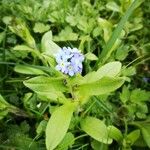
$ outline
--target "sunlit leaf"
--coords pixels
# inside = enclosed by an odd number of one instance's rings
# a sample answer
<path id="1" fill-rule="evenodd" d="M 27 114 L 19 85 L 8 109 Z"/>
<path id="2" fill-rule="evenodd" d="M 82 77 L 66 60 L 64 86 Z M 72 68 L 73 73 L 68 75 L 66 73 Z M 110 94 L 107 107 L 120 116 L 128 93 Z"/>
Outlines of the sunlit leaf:
<path id="1" fill-rule="evenodd" d="M 84 119 L 82 119 L 81 124 L 82 131 L 83 130 L 93 138 L 98 141 L 106 144 L 109 144 L 113 141 L 111 140 L 113 139 L 109 138 L 109 134 L 106 126 L 103 121 L 100 120 L 96 118 L 92 117 L 87 117 Z"/>
<path id="2" fill-rule="evenodd" d="M 107 3 L 106 6 L 107 8 L 113 11 L 119 12 L 120 11 L 120 7 L 115 3 L 117 2 L 111 1 Z"/>
<path id="3" fill-rule="evenodd" d="M 108 126 L 108 130 L 109 134 L 110 137 L 118 142 L 122 142 L 121 141 L 123 138 L 123 136 L 120 130 L 114 126 Z"/>
<path id="4" fill-rule="evenodd" d="M 19 73 L 25 74 L 38 75 L 46 75 L 46 73 L 39 69 L 38 69 L 24 65 L 16 65 L 14 69 L 14 71 L 18 72 Z"/>
<path id="5" fill-rule="evenodd" d="M 84 76 L 83 81 L 82 79 L 82 83 L 88 83 L 93 82 L 99 80 L 103 77 L 114 77 L 118 75 L 121 69 L 121 63 L 116 61 L 117 62 L 111 62 L 106 64 L 101 67 L 96 71 L 91 72 Z"/>
<path id="6" fill-rule="evenodd" d="M 60 49 L 60 48 L 57 44 L 52 41 L 52 33 L 53 32 L 49 31 L 45 33 L 42 38 L 41 42 L 42 52 L 46 54 L 52 56 L 50 57 L 54 57 L 54 53 L 55 55 Z"/>
<path id="7" fill-rule="evenodd" d="M 51 28 L 50 27 L 49 25 L 42 24 L 44 23 L 37 22 L 36 24 L 35 22 L 35 25 L 33 29 L 35 33 L 42 33 L 47 31 Z"/>
<path id="8" fill-rule="evenodd" d="M 55 111 L 53 113 L 51 117 L 48 122 L 46 129 L 46 144 L 47 150 L 51 150 L 55 149 L 58 144 L 62 141 L 65 135 L 66 134 L 69 127 L 70 122 L 71 120 L 72 114 L 74 110 L 75 105 L 73 103 L 69 103 L 67 104 L 66 104 L 60 107 Z"/>
<path id="9" fill-rule="evenodd" d="M 62 78 L 56 78 L 41 76 L 37 76 L 39 77 L 35 77 L 28 80 L 26 80 L 23 82 L 25 86 L 26 86 L 31 89 L 35 92 L 43 97 L 48 98 L 53 100 L 57 100 L 57 98 L 62 97 L 63 97 L 63 93 L 61 92 L 66 92 L 67 90 L 67 89 L 64 84 Z"/>

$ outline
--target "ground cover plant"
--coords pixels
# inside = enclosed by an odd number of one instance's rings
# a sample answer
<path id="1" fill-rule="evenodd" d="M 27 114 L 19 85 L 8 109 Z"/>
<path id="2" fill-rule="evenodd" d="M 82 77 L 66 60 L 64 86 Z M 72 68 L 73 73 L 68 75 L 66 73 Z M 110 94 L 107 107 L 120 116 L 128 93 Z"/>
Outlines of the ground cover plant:
<path id="1" fill-rule="evenodd" d="M 148 150 L 150 147 L 150 94 L 149 90 L 150 86 L 149 62 L 150 56 L 149 50 L 150 46 L 149 38 L 150 30 L 149 20 L 150 12 L 150 2 L 142 0 L 59 0 L 52 1 L 50 0 L 11 0 L 1 0 L 0 3 L 0 71 L 0 149 L 5 150 L 92 150 Z"/>

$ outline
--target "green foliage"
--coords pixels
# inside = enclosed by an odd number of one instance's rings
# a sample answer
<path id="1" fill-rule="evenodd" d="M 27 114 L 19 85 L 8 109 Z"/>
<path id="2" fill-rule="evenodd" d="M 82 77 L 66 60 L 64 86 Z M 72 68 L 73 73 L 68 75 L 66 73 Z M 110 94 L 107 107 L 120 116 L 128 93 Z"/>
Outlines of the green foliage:
<path id="1" fill-rule="evenodd" d="M 144 90 L 138 89 L 136 89 L 131 92 L 131 96 L 130 97 L 131 101 L 136 102 L 148 101 L 150 97 L 150 92 L 148 92 Z"/>
<path id="2" fill-rule="evenodd" d="M 118 25 L 114 31 L 111 37 L 106 45 L 106 46 L 102 52 L 101 57 L 102 61 L 104 62 L 109 58 L 111 54 L 113 49 L 112 48 L 114 45 L 116 41 L 119 37 L 123 28 L 129 17 L 132 13 L 136 7 L 139 2 L 138 0 L 135 0 L 128 9 L 125 14 L 120 21 Z"/>
<path id="3" fill-rule="evenodd" d="M 38 142 L 35 142 L 31 139 L 33 138 L 30 138 L 28 134 L 30 129 L 29 124 L 27 122 L 23 122 L 19 125 L 1 125 L 2 128 L 3 126 L 4 134 L 2 133 L 0 134 L 1 138 L 1 143 L 0 147 L 2 150 L 7 149 L 13 148 L 22 150 L 29 149 L 33 150 L 35 149 L 42 148 L 42 141 Z"/>
<path id="4" fill-rule="evenodd" d="M 77 150 L 81 149 L 106 150 L 112 149 L 133 150 L 141 149 L 142 150 L 150 148 L 149 117 L 150 112 L 149 105 L 150 96 L 149 87 L 149 73 L 149 50 L 150 46 L 149 39 L 150 29 L 149 31 L 150 2 L 142 0 L 78 0 L 80 1 L 58 0 L 53 1 L 45 0 L 16 0 L 12 1 L 6 0 L 0 0 L 1 17 L 0 24 L 0 95 L 0 149 L 5 150 L 13 149 L 18 150 L 44 150 L 49 149 L 64 150 Z M 79 48 L 85 57 L 82 73 L 72 77 L 67 76 L 55 69 L 56 65 L 55 54 L 63 47 Z"/>
<path id="5" fill-rule="evenodd" d="M 25 74 L 36 75 L 46 75 L 46 73 L 39 69 L 34 68 L 24 65 L 16 65 L 14 69 L 14 71 L 18 72 L 19 73 Z"/>
<path id="6" fill-rule="evenodd" d="M 123 136 L 120 130 L 114 126 L 108 126 L 109 137 L 117 141 L 117 142 L 121 142 L 121 141 L 123 138 Z"/>
<path id="7" fill-rule="evenodd" d="M 36 47 L 34 38 L 32 37 L 25 23 L 25 22 L 20 19 L 13 20 L 13 23 L 9 25 L 10 30 L 22 38 L 30 47 L 35 48 Z"/>
<path id="8" fill-rule="evenodd" d="M 68 132 L 68 134 L 67 132 L 65 136 L 59 145 L 56 149 L 57 150 L 61 150 L 59 149 L 63 150 L 67 150 L 69 146 L 70 148 L 74 143 L 75 139 L 73 134 L 70 132 Z"/>
<path id="9" fill-rule="evenodd" d="M 63 98 L 64 97 L 62 92 L 67 92 L 67 88 L 65 86 L 63 82 L 64 79 L 62 78 L 47 77 L 43 76 L 38 76 L 33 78 L 32 78 L 28 80 L 24 81 L 24 85 L 28 87 L 37 93 L 37 94 L 42 95 L 45 97 L 49 97 L 49 99 L 56 100 L 59 98 Z"/>
<path id="10" fill-rule="evenodd" d="M 103 78 L 94 82 L 88 83 L 83 84 L 78 87 L 77 91 L 76 91 L 78 96 L 82 98 L 83 95 L 83 97 L 85 96 L 100 95 L 106 94 L 115 90 L 119 88 L 124 82 L 124 78 L 114 78 L 107 77 Z M 93 89 L 94 86 L 94 91 Z"/>
<path id="11" fill-rule="evenodd" d="M 107 127 L 104 123 L 104 122 L 96 118 L 87 116 L 85 119 L 82 119 L 81 124 L 81 129 L 91 136 L 93 138 L 98 141 L 106 144 L 109 144 L 113 141 L 111 140 L 113 139 L 109 138 L 109 134 L 107 128 Z"/>
<path id="12" fill-rule="evenodd" d="M 56 148 L 56 147 L 63 139 L 69 127 L 70 122 L 71 120 L 72 114 L 74 110 L 75 105 L 71 103 L 67 103 L 69 104 L 66 104 L 58 108 L 52 115 L 49 121 L 48 122 L 46 129 L 46 146 L 48 150 L 52 150 Z"/>
<path id="13" fill-rule="evenodd" d="M 149 126 L 143 126 L 141 129 L 142 135 L 144 140 L 150 149 L 150 143 L 149 139 L 150 137 Z"/>
<path id="14" fill-rule="evenodd" d="M 77 34 L 73 32 L 71 27 L 67 26 L 68 27 L 64 27 L 66 28 L 60 32 L 57 36 L 54 36 L 54 41 L 77 41 L 78 39 L 78 34 Z"/>
<path id="15" fill-rule="evenodd" d="M 133 145 L 138 138 L 139 138 L 140 134 L 140 130 L 136 129 L 138 130 L 135 130 L 128 134 L 126 138 L 127 138 L 128 141 L 129 139 L 130 145 Z"/>
<path id="16" fill-rule="evenodd" d="M 8 108 L 9 104 L 5 101 L 1 95 L 0 96 L 0 120 L 4 118 L 2 117 L 5 117 L 8 113 L 9 112 L 7 108 Z"/>
<path id="17" fill-rule="evenodd" d="M 41 42 L 41 46 L 42 52 L 43 52 L 51 56 L 52 57 L 54 57 L 54 54 L 58 52 L 57 51 L 61 48 L 55 44 L 52 40 L 52 32 L 50 31 L 46 33 L 45 33 L 42 38 Z"/>
<path id="18" fill-rule="evenodd" d="M 44 23 L 37 22 L 36 24 L 35 22 L 35 25 L 33 29 L 35 33 L 42 33 L 47 31 L 51 28 L 50 27 L 49 25 L 42 24 Z"/>
<path id="19" fill-rule="evenodd" d="M 104 77 L 114 77 L 118 75 L 121 69 L 121 63 L 116 61 L 117 62 L 111 62 L 106 64 L 101 67 L 96 71 L 91 72 L 84 76 L 84 77 L 81 82 L 82 83 L 88 83 L 97 81 Z"/>
<path id="20" fill-rule="evenodd" d="M 97 56 L 90 52 L 89 52 L 85 55 L 86 59 L 93 61 L 91 60 L 97 60 L 98 59 Z"/>

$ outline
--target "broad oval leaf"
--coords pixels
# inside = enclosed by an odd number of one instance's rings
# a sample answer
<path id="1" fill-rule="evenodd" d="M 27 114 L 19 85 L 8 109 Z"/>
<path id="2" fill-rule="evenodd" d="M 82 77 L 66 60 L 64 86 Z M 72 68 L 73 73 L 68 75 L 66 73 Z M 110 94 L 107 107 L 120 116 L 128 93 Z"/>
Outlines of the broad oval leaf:
<path id="1" fill-rule="evenodd" d="M 110 137 L 118 142 L 120 142 L 123 138 L 123 136 L 120 130 L 114 126 L 108 126 L 108 130 L 109 134 Z"/>
<path id="2" fill-rule="evenodd" d="M 79 96 L 85 95 L 88 96 L 97 95 L 108 94 L 108 93 L 113 91 L 117 89 L 124 83 L 125 79 L 122 77 L 113 78 L 109 77 L 105 77 L 97 81 L 90 83 L 79 85 L 78 89 L 77 90 L 77 94 L 78 92 Z"/>
<path id="3" fill-rule="evenodd" d="M 26 86 L 31 89 L 38 94 L 45 97 L 49 97 L 49 99 L 57 100 L 57 99 L 60 95 L 62 98 L 63 94 L 62 92 L 68 91 L 67 90 L 67 89 L 64 84 L 62 78 L 56 78 L 41 76 L 37 76 L 39 77 L 35 77 L 30 79 L 23 82 L 25 86 Z"/>
<path id="4" fill-rule="evenodd" d="M 56 149 L 57 150 L 67 150 L 69 146 L 70 148 L 74 143 L 75 139 L 74 135 L 70 132 L 69 132 L 67 133 L 66 133 L 65 137 L 63 139 Z"/>
<path id="5" fill-rule="evenodd" d="M 108 144 L 112 143 L 112 139 L 110 137 L 109 139 L 109 134 L 107 128 L 107 127 L 104 123 L 104 122 L 96 118 L 92 117 L 88 117 L 90 116 L 87 117 L 81 121 L 81 127 L 83 131 L 84 131 L 93 138 L 98 141 L 103 143 Z"/>
<path id="6" fill-rule="evenodd" d="M 39 69 L 31 67 L 24 65 L 16 65 L 14 69 L 14 71 L 18 72 L 19 73 L 27 74 L 34 75 L 48 75 L 46 73 Z"/>
<path id="7" fill-rule="evenodd" d="M 135 130 L 131 132 L 127 135 L 127 140 L 129 140 L 130 141 L 130 145 L 133 145 L 139 137 L 140 135 L 140 130 L 138 129 L 136 130 Z"/>
<path id="8" fill-rule="evenodd" d="M 24 81 L 25 86 L 29 87 L 31 89 L 36 92 L 49 92 L 62 91 L 62 92 L 66 91 L 66 88 L 63 82 L 63 79 L 61 78 L 48 77 L 42 76 L 37 76 L 39 77 L 35 77 L 28 80 Z"/>
<path id="9" fill-rule="evenodd" d="M 86 59 L 93 61 L 91 60 L 98 60 L 98 57 L 94 54 L 90 52 L 89 52 L 85 55 Z"/>
<path id="10" fill-rule="evenodd" d="M 118 61 L 114 61 L 116 62 L 111 62 L 106 64 L 98 69 L 96 72 L 92 72 L 88 74 L 85 76 L 84 77 L 82 83 L 88 83 L 96 81 L 102 78 L 103 77 L 114 77 L 118 75 L 121 69 L 121 65 L 122 66 L 120 62 Z"/>
<path id="11" fill-rule="evenodd" d="M 60 48 L 57 44 L 52 41 L 52 32 L 50 31 L 48 32 L 46 32 L 43 36 L 41 41 L 42 51 L 43 52 L 46 54 L 50 55 L 50 56 L 54 57 L 54 54 L 58 52 L 60 49 Z"/>
<path id="12" fill-rule="evenodd" d="M 68 103 L 64 105 L 56 109 L 58 110 L 54 111 L 49 121 L 48 122 L 46 129 L 46 144 L 47 150 L 51 150 L 55 149 L 58 144 L 62 141 L 69 127 L 69 126 L 72 116 L 75 106 L 75 104 L 73 103 Z"/>

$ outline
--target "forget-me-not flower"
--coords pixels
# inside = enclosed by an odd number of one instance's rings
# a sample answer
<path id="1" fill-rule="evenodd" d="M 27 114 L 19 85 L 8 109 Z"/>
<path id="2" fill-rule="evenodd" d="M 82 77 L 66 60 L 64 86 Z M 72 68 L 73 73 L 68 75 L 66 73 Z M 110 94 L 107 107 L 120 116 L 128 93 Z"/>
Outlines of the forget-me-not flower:
<path id="1" fill-rule="evenodd" d="M 59 50 L 59 51 L 55 56 L 57 64 L 56 69 L 60 71 L 65 74 L 68 74 L 69 76 L 73 76 L 78 73 L 81 73 L 83 68 L 82 62 L 84 61 L 84 55 L 76 48 L 71 49 L 70 47 L 63 47 L 63 48 Z"/>

